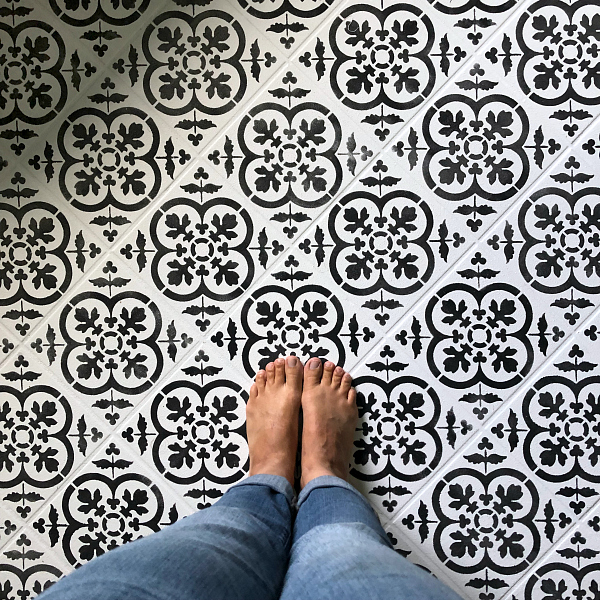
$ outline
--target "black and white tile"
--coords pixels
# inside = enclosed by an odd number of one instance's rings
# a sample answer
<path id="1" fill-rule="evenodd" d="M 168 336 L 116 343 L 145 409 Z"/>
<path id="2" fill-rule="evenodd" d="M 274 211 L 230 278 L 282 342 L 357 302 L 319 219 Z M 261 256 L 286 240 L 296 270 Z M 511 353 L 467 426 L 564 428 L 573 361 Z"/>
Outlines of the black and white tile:
<path id="1" fill-rule="evenodd" d="M 414 2 L 313 0 L 135 0 L 124 1 L 2 0 L 0 24 L 0 588 L 6 596 L 33 597 L 64 574 L 95 556 L 211 505 L 248 471 L 248 452 L 244 418 L 248 387 L 257 370 L 281 354 L 327 357 L 351 370 L 359 393 L 359 418 L 350 479 L 375 506 L 396 550 L 467 597 L 480 600 L 597 597 L 599 556 L 600 332 L 600 2 L 596 0 L 418 0 Z"/>

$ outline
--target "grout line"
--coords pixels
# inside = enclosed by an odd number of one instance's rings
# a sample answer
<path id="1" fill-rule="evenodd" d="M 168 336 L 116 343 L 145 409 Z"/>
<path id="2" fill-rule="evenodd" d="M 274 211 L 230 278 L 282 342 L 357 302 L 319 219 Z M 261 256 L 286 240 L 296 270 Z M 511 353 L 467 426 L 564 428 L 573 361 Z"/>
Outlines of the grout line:
<path id="1" fill-rule="evenodd" d="M 354 185 L 358 186 L 359 175 L 369 172 L 376 160 L 384 158 L 394 142 L 393 138 L 373 152 L 373 156 L 362 164 L 357 175 L 352 176 L 338 191 L 328 203 L 315 209 L 315 216 L 302 228 L 298 223 L 298 232 L 289 245 L 279 257 L 274 257 L 272 264 L 263 270 L 221 316 L 217 316 L 207 330 L 194 335 L 195 341 L 186 349 L 178 348 L 177 360 L 171 364 L 164 360 L 162 373 L 156 383 L 145 393 L 134 397 L 138 399 L 131 412 L 116 425 L 110 427 L 105 435 L 87 456 L 83 457 L 80 465 L 66 476 L 38 509 L 32 511 L 15 532 L 0 544 L 1 549 L 14 542 L 18 535 L 32 526 L 34 519 L 45 511 L 50 503 L 64 493 L 65 488 L 83 471 L 91 466 L 92 458 L 99 456 L 101 452 L 112 440 L 116 440 L 119 447 L 125 447 L 130 455 L 141 461 L 145 468 L 155 476 L 154 480 L 165 485 L 169 492 L 186 506 L 193 504 L 178 497 L 178 493 L 185 491 L 152 470 L 153 464 L 151 454 L 137 455 L 136 447 L 126 444 L 119 434 L 125 427 L 133 422 L 152 401 L 159 388 L 176 374 L 198 349 L 209 343 L 211 334 L 220 329 L 227 320 L 240 312 L 248 299 L 267 282 L 276 270 L 280 268 L 291 254 L 297 255 L 304 236 L 313 234 L 318 226 L 323 226 L 324 231 L 328 232 L 327 222 L 332 208 L 339 205 L 343 198 Z M 2 360 L 3 371 L 13 356 L 17 356 L 22 348 L 25 355 L 32 354 L 37 363 L 43 364 L 43 355 L 38 356 L 27 346 L 34 338 L 34 331 L 43 338 L 42 329 L 63 310 L 72 298 L 84 288 L 89 288 L 88 282 L 90 274 L 99 270 L 103 262 L 113 259 L 117 264 L 122 264 L 132 272 L 135 272 L 135 267 L 120 256 L 119 250 L 125 241 L 132 238 L 136 230 L 152 212 L 158 210 L 177 186 L 186 180 L 204 158 L 204 154 L 216 140 L 221 139 L 225 132 L 237 131 L 241 117 L 248 112 L 244 106 L 249 106 L 265 93 L 266 89 L 287 70 L 293 70 L 300 67 L 292 62 L 297 59 L 301 52 L 314 42 L 314 37 L 329 27 L 333 19 L 327 19 L 318 27 L 309 33 L 313 38 L 308 37 L 288 56 L 283 56 L 282 64 L 273 71 L 273 75 L 258 86 L 256 92 L 234 107 L 227 123 L 210 137 L 206 136 L 201 149 L 165 188 L 157 194 L 138 218 L 132 221 L 114 242 L 103 249 L 103 253 L 100 259 L 96 258 L 89 269 L 83 273 L 72 290 L 67 289 L 37 326 L 31 329 L 25 337 L 16 337 L 14 347 Z M 519 210 L 524 199 L 570 154 L 575 154 L 580 151 L 576 146 L 587 132 L 600 121 L 600 114 L 583 127 L 569 144 L 534 177 L 530 174 L 531 179 L 526 184 L 494 220 L 469 237 L 469 241 L 462 250 L 457 251 L 457 255 L 436 277 L 429 280 L 418 292 L 410 296 L 411 302 L 400 317 L 391 318 L 384 327 L 377 328 L 375 339 L 360 344 L 357 359 L 352 368 L 359 369 L 379 351 L 381 343 L 396 330 L 401 323 L 406 321 L 422 307 L 428 294 L 435 293 L 435 286 L 448 277 L 452 276 L 456 266 L 462 262 L 468 260 L 468 255 L 476 248 L 485 243 L 485 237 L 505 219 L 513 217 Z M 492 420 L 505 416 L 510 408 L 517 403 L 518 397 L 547 369 L 551 368 L 551 363 L 574 342 L 588 324 L 595 319 L 600 312 L 600 306 L 596 306 L 581 323 L 553 347 L 548 356 L 544 356 L 540 363 L 514 388 L 510 389 L 510 395 L 492 412 L 483 420 L 478 423 L 479 427 L 454 450 L 443 464 L 442 473 L 447 473 L 462 457 L 462 453 L 466 447 L 473 445 L 484 435 Z M 420 122 L 428 108 L 454 85 L 475 62 L 517 20 L 518 10 L 514 8 L 476 50 L 436 91 L 435 87 L 420 107 L 399 129 L 393 136 L 396 140 L 407 131 L 409 126 Z M 596 500 L 583 516 L 570 525 L 563 534 L 544 554 L 531 564 L 502 597 L 505 598 L 559 547 L 574 530 L 584 525 L 587 517 L 595 511 L 600 502 Z M 85 91 L 91 90 L 93 85 L 97 85 L 108 70 L 112 74 L 111 64 L 117 57 L 116 53 L 110 57 L 110 64 L 104 63 L 99 66 L 97 74 L 89 78 L 88 86 L 82 85 L 82 92 L 78 95 L 72 92 L 72 101 L 65 104 L 58 118 L 64 113 L 70 113 L 81 99 Z M 423 497 L 437 482 L 424 480 L 425 484 L 417 490 L 414 496 L 387 519 L 386 524 L 395 523 L 407 507 Z M 152 289 L 168 309 L 176 315 L 188 304 L 180 303 L 172 306 L 160 291 Z M 163 115 L 147 102 L 153 112 L 145 111 L 159 125 L 168 125 Z M 329 8 L 337 14 L 351 4 L 348 0 L 343 0 Z M 62 371 L 59 364 L 57 374 L 52 372 L 52 377 L 63 386 L 69 386 L 60 377 Z M 146 100 L 145 96 L 139 94 L 139 88 L 132 88 L 128 96 L 134 99 L 139 98 Z M 45 139 L 53 129 L 55 121 L 40 129 Z M 434 195 L 432 190 L 431 203 L 444 207 L 444 200 Z M 158 14 L 158 10 L 154 13 L 147 12 L 141 17 L 147 16 L 144 27 Z M 371 133 L 359 124 L 355 121 L 356 131 Z M 124 39 L 121 52 L 125 52 L 129 41 Z M 86 406 L 83 398 L 77 398 L 76 402 L 82 406 Z M 235 175 L 230 187 L 234 188 L 238 180 Z M 244 207 L 249 211 L 256 207 L 251 204 Z M 242 367 L 240 375 L 247 378 L 247 374 Z M 319 270 L 318 266 L 310 275 L 315 275 Z M 95 419 L 99 421 L 101 416 L 93 413 Z M 425 554 L 417 546 L 418 555 Z M 64 200 L 59 190 L 58 194 L 59 200 Z M 432 387 L 439 383 L 436 377 Z M 32 155 L 27 153 L 24 162 Z M 535 471 L 531 471 L 532 478 L 540 467 Z M 66 304 L 60 305 L 65 297 Z M 549 310 L 549 306 L 544 306 L 544 310 Z M 435 563 L 443 570 L 443 565 Z M 69 202 L 68 207 L 75 211 Z M 180 135 L 175 132 L 176 140 Z M 326 266 L 330 257 L 325 259 Z M 526 293 L 532 286 L 527 286 Z M 12 337 L 13 332 L 7 328 Z M 520 5 L 516 1 L 515 8 Z M 442 268 L 445 264 L 440 260 Z M 63 211 L 68 215 L 70 211 Z M 286 289 L 282 283 L 281 288 Z"/>
<path id="2" fill-rule="evenodd" d="M 547 560 L 562 544 L 566 538 L 574 534 L 576 530 L 587 524 L 585 522 L 590 515 L 595 511 L 600 502 L 597 500 L 589 509 L 568 527 L 565 530 L 561 536 L 539 557 L 531 564 L 506 592 L 497 600 L 502 600 L 506 598 L 518 588 L 520 584 L 530 577 L 535 570 L 548 562 Z M 583 570 L 583 568 L 577 570 Z"/>

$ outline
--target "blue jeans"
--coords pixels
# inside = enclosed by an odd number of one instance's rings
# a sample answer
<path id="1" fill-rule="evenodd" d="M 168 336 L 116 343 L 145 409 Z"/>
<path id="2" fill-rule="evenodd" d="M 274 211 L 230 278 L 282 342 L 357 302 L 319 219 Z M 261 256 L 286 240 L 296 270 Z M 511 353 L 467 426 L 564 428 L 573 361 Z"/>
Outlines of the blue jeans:
<path id="1" fill-rule="evenodd" d="M 298 499 L 296 515 L 295 495 L 289 482 L 282 477 L 270 475 L 257 475 L 248 478 L 229 489 L 215 505 L 192 515 L 157 533 L 106 553 L 56 583 L 38 598 L 45 600 L 273 600 L 279 598 L 286 600 L 388 600 L 461 600 L 456 594 L 432 576 L 409 562 L 393 550 L 375 513 L 361 494 L 345 481 L 331 476 L 318 477 L 305 486 Z"/>

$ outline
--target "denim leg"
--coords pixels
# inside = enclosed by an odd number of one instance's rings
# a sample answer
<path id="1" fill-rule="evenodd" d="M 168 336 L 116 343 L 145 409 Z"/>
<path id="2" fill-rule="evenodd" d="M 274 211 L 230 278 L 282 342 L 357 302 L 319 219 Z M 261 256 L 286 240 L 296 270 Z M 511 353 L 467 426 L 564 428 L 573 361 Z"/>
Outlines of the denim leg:
<path id="1" fill-rule="evenodd" d="M 432 576 L 414 565 L 394 551 L 375 513 L 364 497 L 347 482 L 332 476 L 324 476 L 312 480 L 302 491 L 298 500 L 298 512 L 294 527 L 293 543 L 281 600 L 391 600 L 460 600 L 459 596 Z"/>
<path id="2" fill-rule="evenodd" d="M 167 600 L 276 600 L 281 590 L 287 564 L 291 537 L 292 511 L 295 495 L 289 482 L 282 477 L 270 475 L 255 475 L 230 488 L 216 504 L 181 520 L 159 532 L 111 551 L 93 560 L 58 582 L 40 596 L 41 600 Z"/>

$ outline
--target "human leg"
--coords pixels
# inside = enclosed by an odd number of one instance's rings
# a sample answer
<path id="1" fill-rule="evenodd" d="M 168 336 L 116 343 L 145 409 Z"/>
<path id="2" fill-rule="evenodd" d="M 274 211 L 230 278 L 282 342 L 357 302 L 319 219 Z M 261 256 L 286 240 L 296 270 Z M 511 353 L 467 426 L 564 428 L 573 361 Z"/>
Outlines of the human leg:
<path id="1" fill-rule="evenodd" d="M 305 372 L 302 402 L 304 416 L 302 470 L 302 491 L 299 498 L 289 565 L 280 600 L 315 600 L 335 598 L 341 600 L 426 600 L 460 600 L 456 594 L 432 576 L 412 564 L 393 550 L 377 517 L 366 499 L 346 481 L 354 431 L 357 417 L 355 392 L 350 389 L 351 377 L 330 363 L 310 369 L 310 360 Z"/>
<path id="2" fill-rule="evenodd" d="M 431 575 L 413 564 L 393 550 L 377 517 L 368 502 L 347 482 L 335 477 L 322 476 L 310 481 L 300 493 L 289 565 L 280 600 L 377 600 L 460 600 L 459 596 Z"/>
<path id="3" fill-rule="evenodd" d="M 213 506 L 184 519 L 160 532 L 113 550 L 90 562 L 55 584 L 40 597 L 44 600 L 235 600 L 275 600 L 280 592 L 288 558 L 291 534 L 293 491 L 293 473 L 297 443 L 298 414 L 302 381 L 302 366 L 296 358 L 296 364 L 288 365 L 281 359 L 259 373 L 251 389 L 247 409 L 247 425 L 250 459 L 250 477 L 234 486 Z"/>

